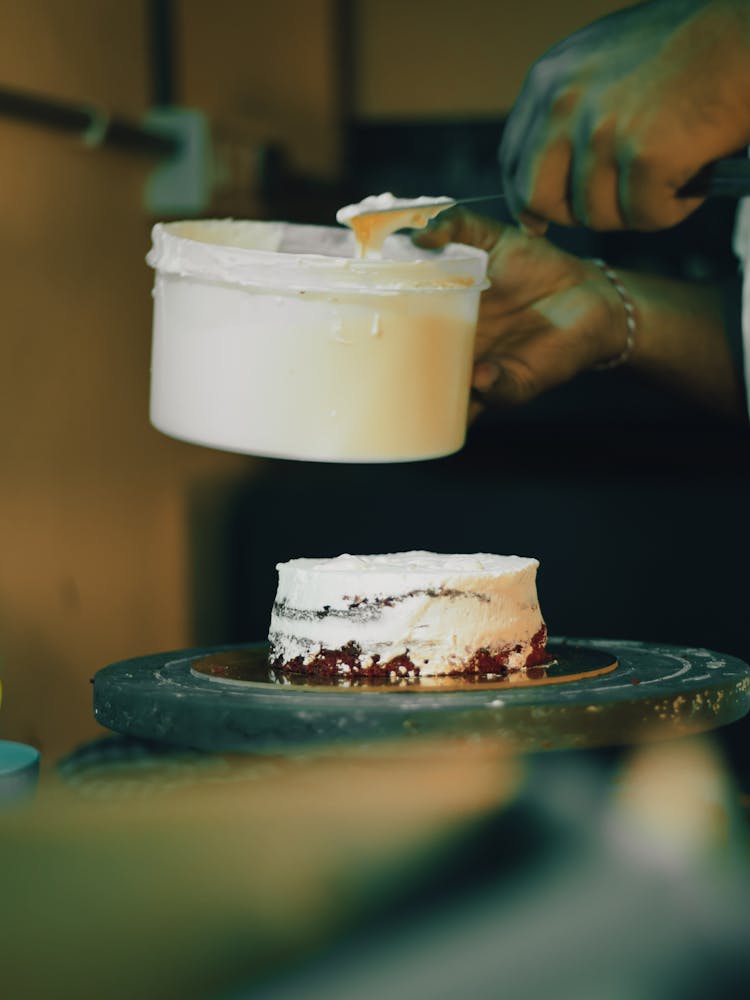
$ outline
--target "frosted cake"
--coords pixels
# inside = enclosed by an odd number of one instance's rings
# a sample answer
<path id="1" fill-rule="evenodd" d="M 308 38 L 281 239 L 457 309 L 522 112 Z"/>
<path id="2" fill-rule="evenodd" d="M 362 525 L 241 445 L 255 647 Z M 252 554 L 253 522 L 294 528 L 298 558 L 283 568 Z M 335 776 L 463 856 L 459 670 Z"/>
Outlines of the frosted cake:
<path id="1" fill-rule="evenodd" d="M 443 554 L 413 551 L 400 553 L 362 556 L 346 554 L 326 559 L 301 558 L 278 564 L 278 589 L 272 611 L 269 635 L 271 664 L 276 668 L 292 672 L 324 675 L 411 676 L 474 674 L 505 676 L 548 661 L 545 651 L 547 632 L 539 607 L 536 589 L 537 559 L 489 554 Z"/>

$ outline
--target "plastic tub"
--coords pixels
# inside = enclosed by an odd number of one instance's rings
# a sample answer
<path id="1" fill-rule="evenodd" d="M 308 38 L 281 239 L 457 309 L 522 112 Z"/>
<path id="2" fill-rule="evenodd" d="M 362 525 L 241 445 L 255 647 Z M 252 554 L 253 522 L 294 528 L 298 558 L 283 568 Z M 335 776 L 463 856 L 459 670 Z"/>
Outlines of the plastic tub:
<path id="1" fill-rule="evenodd" d="M 376 462 L 427 459 L 457 451 L 464 442 L 479 294 L 485 285 L 486 253 L 471 247 L 451 245 L 439 253 L 416 249 L 407 237 L 392 236 L 386 243 L 383 260 L 355 260 L 352 233 L 345 229 L 229 220 L 156 224 L 148 263 L 156 269 L 151 390 L 151 421 L 161 432 L 187 441 L 241 453 L 313 461 Z"/>

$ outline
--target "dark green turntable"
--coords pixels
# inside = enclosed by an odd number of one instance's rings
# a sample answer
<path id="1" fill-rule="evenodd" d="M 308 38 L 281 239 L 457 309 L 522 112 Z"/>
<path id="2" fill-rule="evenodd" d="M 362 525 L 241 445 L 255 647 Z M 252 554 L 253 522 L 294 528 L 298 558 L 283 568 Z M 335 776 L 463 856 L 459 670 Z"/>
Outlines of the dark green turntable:
<path id="1" fill-rule="evenodd" d="M 428 678 L 393 683 L 293 677 L 275 672 L 268 664 L 266 644 L 202 648 L 150 655 L 117 663 L 100 670 L 94 680 L 94 712 L 100 724 L 118 733 L 177 746 L 213 751 L 277 753 L 316 744 L 335 744 L 425 734 L 496 737 L 521 750 L 560 749 L 609 745 L 680 736 L 712 729 L 735 721 L 750 711 L 750 667 L 736 658 L 708 650 L 626 641 L 563 639 L 551 639 L 548 648 L 555 660 L 547 667 L 533 669 L 523 681 Z"/>

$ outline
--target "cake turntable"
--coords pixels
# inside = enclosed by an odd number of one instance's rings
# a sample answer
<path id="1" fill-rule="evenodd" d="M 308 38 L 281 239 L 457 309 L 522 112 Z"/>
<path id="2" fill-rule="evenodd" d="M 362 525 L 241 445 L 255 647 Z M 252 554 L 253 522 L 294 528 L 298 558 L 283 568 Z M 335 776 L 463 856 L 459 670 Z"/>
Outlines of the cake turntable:
<path id="1" fill-rule="evenodd" d="M 733 722 L 750 711 L 750 666 L 736 658 L 708 650 L 628 641 L 553 638 L 547 646 L 555 661 L 521 681 L 436 678 L 394 683 L 358 680 L 295 678 L 277 674 L 269 667 L 266 643 L 193 649 L 150 655 L 115 663 L 99 671 L 94 679 L 94 711 L 98 723 L 120 734 L 191 749 L 225 752 L 282 753 L 322 744 L 332 745 L 417 735 L 492 736 L 521 751 L 591 747 L 679 736 L 708 730 Z"/>

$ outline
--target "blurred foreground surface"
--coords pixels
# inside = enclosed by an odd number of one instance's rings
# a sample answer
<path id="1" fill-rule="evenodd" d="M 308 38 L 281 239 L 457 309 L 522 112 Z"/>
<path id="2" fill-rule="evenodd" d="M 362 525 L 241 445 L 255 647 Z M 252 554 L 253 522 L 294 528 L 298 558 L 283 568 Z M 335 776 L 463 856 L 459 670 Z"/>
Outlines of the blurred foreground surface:
<path id="1" fill-rule="evenodd" d="M 45 776 L 35 801 L 0 813 L 0 965 L 8 998 L 232 998 L 432 998 L 453 997 L 594 998 L 601 1000 L 744 996 L 750 965 L 746 944 L 750 920 L 750 852 L 739 799 L 713 741 L 695 738 L 609 753 L 578 752 L 514 758 L 493 742 L 408 741 L 281 758 L 152 754 L 147 747 L 122 747 L 98 764 L 62 767 L 60 776 Z"/>

